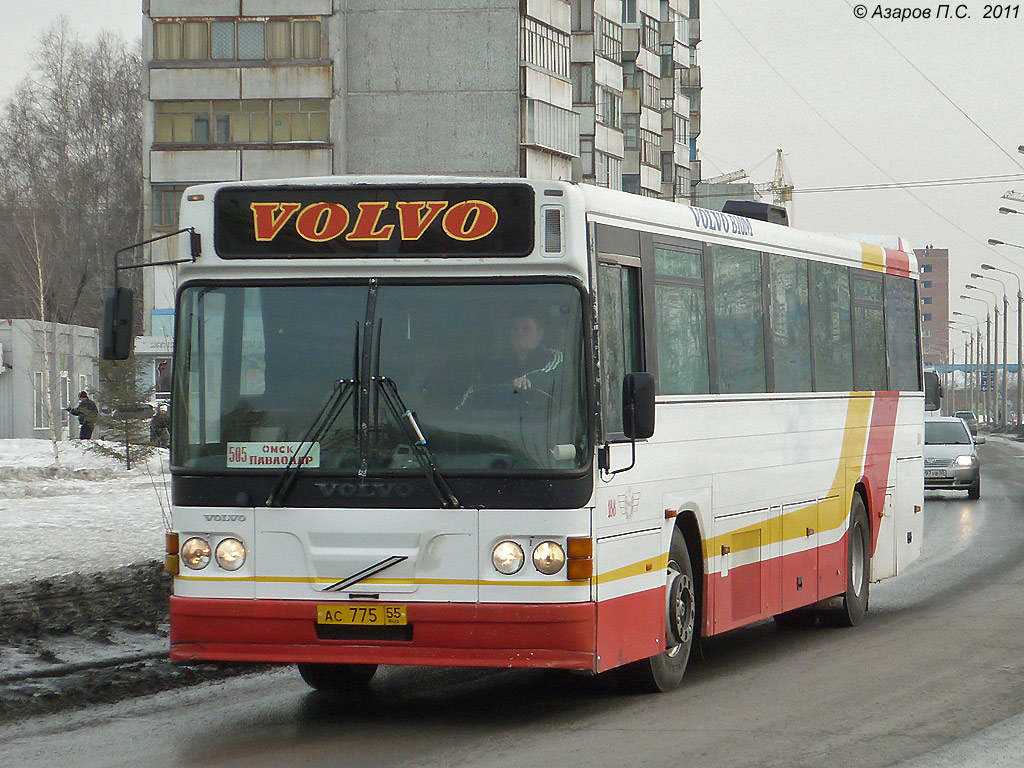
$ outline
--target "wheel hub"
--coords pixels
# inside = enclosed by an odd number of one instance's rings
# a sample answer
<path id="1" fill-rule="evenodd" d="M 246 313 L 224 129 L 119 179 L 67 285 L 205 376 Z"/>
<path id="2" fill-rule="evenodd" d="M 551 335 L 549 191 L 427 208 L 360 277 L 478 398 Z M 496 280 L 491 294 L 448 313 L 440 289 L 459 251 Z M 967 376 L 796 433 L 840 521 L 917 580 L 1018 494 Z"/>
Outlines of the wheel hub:
<path id="1" fill-rule="evenodd" d="M 667 645 L 671 648 L 689 642 L 693 634 L 694 624 L 694 602 L 692 581 L 689 576 L 677 570 L 674 563 L 670 563 L 669 567 L 666 594 L 666 633 Z"/>

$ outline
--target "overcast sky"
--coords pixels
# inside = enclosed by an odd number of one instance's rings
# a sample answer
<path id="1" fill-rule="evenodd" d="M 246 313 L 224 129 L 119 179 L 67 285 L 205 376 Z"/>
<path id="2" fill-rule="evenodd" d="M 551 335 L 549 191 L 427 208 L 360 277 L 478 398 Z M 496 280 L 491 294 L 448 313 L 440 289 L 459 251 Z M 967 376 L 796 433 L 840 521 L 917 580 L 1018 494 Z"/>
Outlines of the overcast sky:
<path id="1" fill-rule="evenodd" d="M 1009 190 L 1024 192 L 1024 180 L 872 191 L 802 192 L 843 186 L 1019 174 L 1024 179 L 1024 157 L 1016 149 L 1024 140 L 1024 10 L 1017 18 L 983 19 L 984 3 L 961 4 L 969 18 L 935 19 L 940 3 L 902 2 L 899 7 L 930 8 L 933 18 L 901 20 L 871 18 L 878 5 L 867 2 L 868 19 L 855 18 L 856 0 L 702 0 L 702 41 L 698 49 L 703 81 L 702 130 L 698 143 L 705 177 L 740 169 L 748 170 L 754 183 L 772 180 L 776 148 L 784 149 L 787 174 L 797 189 L 791 210 L 793 225 L 815 231 L 900 234 L 918 248 L 929 244 L 951 249 L 951 308 L 980 315 L 981 304 L 959 300 L 960 288 L 983 261 L 1024 272 L 1024 250 L 987 246 L 988 237 L 1024 244 L 1024 216 L 999 215 L 1000 196 Z M 5 3 L 5 45 L 0 48 L 0 98 L 5 98 L 28 71 L 31 51 L 46 28 L 61 13 L 86 40 L 106 28 L 134 41 L 141 31 L 141 0 L 35 0 L 30 3 Z M 951 3 L 951 17 L 961 3 Z"/>

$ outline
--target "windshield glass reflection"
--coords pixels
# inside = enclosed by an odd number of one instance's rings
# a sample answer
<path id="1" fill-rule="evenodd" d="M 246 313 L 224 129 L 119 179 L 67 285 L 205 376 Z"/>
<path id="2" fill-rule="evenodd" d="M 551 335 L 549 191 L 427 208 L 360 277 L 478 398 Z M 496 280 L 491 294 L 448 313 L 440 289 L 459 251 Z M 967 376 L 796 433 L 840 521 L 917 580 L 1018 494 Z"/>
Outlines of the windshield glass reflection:
<path id="1" fill-rule="evenodd" d="M 582 467 L 588 458 L 581 305 L 579 290 L 567 284 L 380 285 L 374 294 L 365 283 L 327 286 L 270 285 L 187 288 L 182 293 L 175 400 L 188 406 L 176 409 L 175 463 L 182 467 L 282 470 L 290 455 L 296 452 L 340 380 L 359 381 L 359 385 L 312 447 L 301 446 L 305 469 L 351 473 L 364 464 L 371 473 L 419 471 L 408 428 L 380 394 L 380 383 L 388 378 L 416 420 L 440 470 L 567 470 Z M 373 328 L 366 326 L 368 301 Z"/>

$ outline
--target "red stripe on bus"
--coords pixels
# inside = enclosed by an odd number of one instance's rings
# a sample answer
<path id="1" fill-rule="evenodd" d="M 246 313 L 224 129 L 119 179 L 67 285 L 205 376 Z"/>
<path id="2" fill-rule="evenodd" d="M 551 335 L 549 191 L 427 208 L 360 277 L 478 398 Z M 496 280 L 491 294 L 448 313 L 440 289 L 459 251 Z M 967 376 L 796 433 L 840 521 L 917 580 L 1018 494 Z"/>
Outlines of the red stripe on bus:
<path id="1" fill-rule="evenodd" d="M 594 671 L 596 604 L 459 604 L 407 603 L 407 614 L 413 640 L 330 640 L 317 637 L 316 602 L 287 600 L 260 600 L 171 597 L 170 660 L 179 662 L 206 661 L 360 663 L 442 666 L 560 668 Z"/>
<path id="2" fill-rule="evenodd" d="M 703 634 L 709 636 L 741 627 L 786 611 L 807 606 L 843 592 L 846 584 L 846 533 L 839 541 L 813 549 L 730 568 L 725 576 L 715 572 L 707 577 L 704 592 L 704 610 Z M 842 586 L 837 585 L 836 574 L 841 574 Z"/>
<path id="3" fill-rule="evenodd" d="M 874 398 L 868 435 L 864 469 L 864 477 L 868 492 L 868 500 L 869 526 L 871 533 L 871 552 L 874 556 L 878 538 L 879 526 L 878 521 L 883 513 L 885 497 L 892 460 L 892 452 L 899 397 L 898 392 L 877 392 Z"/>
<path id="4" fill-rule="evenodd" d="M 885 248 L 885 269 L 886 273 L 900 276 L 910 276 L 910 259 L 907 252 Z"/>
<path id="5" fill-rule="evenodd" d="M 665 624 L 665 586 L 603 601 L 597 604 L 597 671 L 602 671 L 658 654 L 664 650 Z"/>

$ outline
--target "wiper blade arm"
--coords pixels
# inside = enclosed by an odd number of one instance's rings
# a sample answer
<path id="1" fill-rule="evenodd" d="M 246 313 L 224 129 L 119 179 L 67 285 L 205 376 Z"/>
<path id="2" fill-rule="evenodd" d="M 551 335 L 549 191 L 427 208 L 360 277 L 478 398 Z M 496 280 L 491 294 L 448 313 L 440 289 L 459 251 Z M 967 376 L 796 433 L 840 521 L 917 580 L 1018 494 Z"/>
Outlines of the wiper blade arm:
<path id="1" fill-rule="evenodd" d="M 423 470 L 429 485 L 443 508 L 459 508 L 461 504 L 447 483 L 437 467 L 424 435 L 413 412 L 407 408 L 401 398 L 396 384 L 391 378 L 378 376 L 374 378 L 385 401 L 397 423 L 401 426 L 412 449 Z"/>
<path id="2" fill-rule="evenodd" d="M 302 464 L 301 460 L 308 456 L 313 444 L 318 441 L 336 420 L 353 394 L 357 381 L 353 379 L 340 379 L 334 383 L 334 389 L 313 421 L 283 470 L 265 503 L 269 507 L 278 507 L 282 506 L 296 479 Z M 300 457 L 302 447 L 306 448 Z"/>

